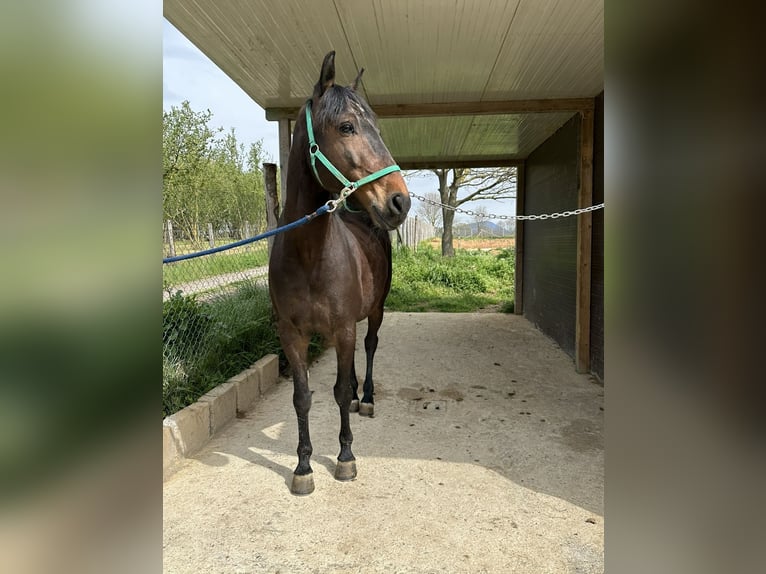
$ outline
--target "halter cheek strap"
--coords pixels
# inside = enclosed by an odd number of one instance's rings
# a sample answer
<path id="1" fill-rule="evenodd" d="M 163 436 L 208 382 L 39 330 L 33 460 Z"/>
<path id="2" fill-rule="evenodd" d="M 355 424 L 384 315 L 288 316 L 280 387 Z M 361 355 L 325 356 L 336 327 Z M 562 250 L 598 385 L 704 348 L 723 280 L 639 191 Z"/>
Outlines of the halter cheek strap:
<path id="1" fill-rule="evenodd" d="M 357 189 L 362 186 L 393 172 L 402 170 L 399 166 L 395 164 L 377 171 L 354 182 L 347 179 L 330 161 L 321 151 L 315 140 L 311 115 L 311 109 L 312 103 L 310 99 L 306 102 L 306 120 L 309 143 L 309 151 L 311 166 L 317 181 L 324 187 L 317 170 L 316 161 L 319 160 L 338 181 L 342 183 L 344 187 L 335 205 L 342 201 Z"/>

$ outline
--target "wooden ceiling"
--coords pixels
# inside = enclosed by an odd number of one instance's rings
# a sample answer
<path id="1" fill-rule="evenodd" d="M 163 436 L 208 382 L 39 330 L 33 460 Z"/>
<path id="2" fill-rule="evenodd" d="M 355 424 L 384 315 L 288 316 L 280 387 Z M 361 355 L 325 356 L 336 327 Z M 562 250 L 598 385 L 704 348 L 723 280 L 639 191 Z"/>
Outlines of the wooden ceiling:
<path id="1" fill-rule="evenodd" d="M 458 165 L 510 165 L 523 159 L 577 112 L 592 107 L 592 99 L 603 90 L 603 0 L 423 0 L 164 0 L 164 16 L 264 109 L 268 119 L 292 118 L 317 81 L 322 58 L 329 50 L 336 50 L 336 81 L 349 85 L 364 66 L 363 91 L 379 117 L 383 137 L 397 162 L 404 168 Z"/>

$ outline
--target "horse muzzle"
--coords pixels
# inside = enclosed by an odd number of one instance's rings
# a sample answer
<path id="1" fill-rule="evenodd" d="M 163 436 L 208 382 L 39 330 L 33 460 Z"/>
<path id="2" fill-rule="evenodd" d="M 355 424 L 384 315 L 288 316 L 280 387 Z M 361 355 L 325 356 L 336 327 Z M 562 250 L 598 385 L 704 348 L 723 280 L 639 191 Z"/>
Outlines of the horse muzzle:
<path id="1" fill-rule="evenodd" d="M 372 207 L 376 217 L 376 222 L 379 226 L 389 230 L 393 230 L 403 223 L 406 218 L 411 206 L 411 199 L 407 193 L 399 192 L 395 192 L 388 196 L 382 208 Z"/>

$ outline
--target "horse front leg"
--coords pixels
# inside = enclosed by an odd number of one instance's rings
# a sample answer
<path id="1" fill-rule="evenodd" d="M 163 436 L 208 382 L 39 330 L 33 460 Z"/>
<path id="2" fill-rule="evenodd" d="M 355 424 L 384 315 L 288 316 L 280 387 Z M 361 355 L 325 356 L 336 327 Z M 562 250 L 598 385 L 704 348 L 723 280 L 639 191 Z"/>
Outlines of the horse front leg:
<path id="1" fill-rule="evenodd" d="M 304 368 L 293 372 L 294 391 L 293 396 L 293 402 L 296 413 L 298 426 L 298 445 L 297 449 L 298 459 L 298 465 L 294 471 L 291 486 L 291 493 L 298 495 L 310 494 L 314 489 L 313 471 L 310 465 L 310 458 L 313 452 L 309 429 L 309 413 L 312 401 L 311 393 L 308 386 L 307 368 Z"/>
<path id="2" fill-rule="evenodd" d="M 365 379 L 363 387 L 363 396 L 359 408 L 359 414 L 365 416 L 374 416 L 374 396 L 373 367 L 374 357 L 378 343 L 378 331 L 382 323 L 383 315 L 383 307 L 368 317 L 368 331 L 365 340 L 366 364 L 366 370 Z"/>
<path id="3" fill-rule="evenodd" d="M 350 426 L 349 410 L 352 399 L 352 389 L 351 378 L 353 371 L 354 350 L 356 335 L 356 328 L 354 324 L 344 332 L 343 336 L 337 336 L 336 343 L 337 365 L 337 372 L 336 383 L 334 387 L 334 395 L 340 411 L 340 431 L 339 435 L 340 451 L 334 477 L 342 482 L 354 479 L 357 474 L 355 458 L 351 450 L 353 437 Z"/>
<path id="4" fill-rule="evenodd" d="M 296 495 L 307 495 L 314 491 L 313 471 L 310 465 L 310 458 L 313 452 L 309 429 L 309 412 L 311 407 L 312 399 L 308 384 L 308 370 L 307 366 L 308 344 L 308 338 L 296 334 L 281 336 L 282 346 L 292 369 L 294 390 L 293 395 L 293 402 L 297 418 L 298 428 L 298 464 L 294 471 L 291 486 L 291 492 Z"/>

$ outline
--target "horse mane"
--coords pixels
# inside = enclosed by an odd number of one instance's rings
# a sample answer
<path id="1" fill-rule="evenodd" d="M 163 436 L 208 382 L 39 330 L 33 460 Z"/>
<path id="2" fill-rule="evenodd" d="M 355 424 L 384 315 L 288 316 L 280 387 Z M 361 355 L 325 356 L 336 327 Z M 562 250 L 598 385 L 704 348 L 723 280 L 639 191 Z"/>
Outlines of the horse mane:
<path id="1" fill-rule="evenodd" d="M 364 99 L 355 91 L 351 87 L 345 86 L 333 85 L 325 91 L 321 98 L 315 111 L 315 123 L 322 127 L 336 123 L 340 117 L 350 106 L 357 115 L 365 116 L 371 119 L 373 125 L 377 125 L 377 117 Z"/>

